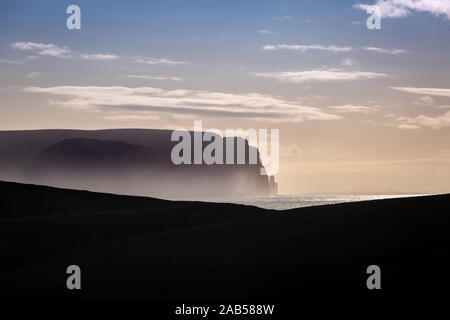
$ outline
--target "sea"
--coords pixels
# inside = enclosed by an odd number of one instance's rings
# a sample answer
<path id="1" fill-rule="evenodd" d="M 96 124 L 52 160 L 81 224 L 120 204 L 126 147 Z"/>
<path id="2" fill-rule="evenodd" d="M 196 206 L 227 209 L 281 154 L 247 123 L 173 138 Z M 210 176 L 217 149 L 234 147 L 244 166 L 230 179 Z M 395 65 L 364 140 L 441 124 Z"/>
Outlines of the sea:
<path id="1" fill-rule="evenodd" d="M 265 197 L 255 197 L 221 198 L 208 198 L 196 199 L 202 201 L 225 203 L 232 203 L 256 206 L 261 208 L 277 210 L 284 210 L 304 207 L 352 202 L 353 202 L 399 198 L 405 198 L 410 197 L 423 196 L 424 194 L 390 194 L 386 195 L 281 195 Z"/>

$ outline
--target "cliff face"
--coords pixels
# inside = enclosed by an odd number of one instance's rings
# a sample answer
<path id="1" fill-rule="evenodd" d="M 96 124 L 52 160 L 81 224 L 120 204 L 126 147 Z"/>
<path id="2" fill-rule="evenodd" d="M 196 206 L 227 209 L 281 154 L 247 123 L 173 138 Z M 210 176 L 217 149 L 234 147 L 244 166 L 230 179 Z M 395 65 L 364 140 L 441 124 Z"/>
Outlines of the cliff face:
<path id="1" fill-rule="evenodd" d="M 271 193 L 268 177 L 260 175 L 261 165 L 258 152 L 248 145 L 247 141 L 243 141 L 246 151 L 245 164 L 237 164 L 237 146 L 240 138 L 223 138 L 223 159 L 227 156 L 226 144 L 228 139 L 234 139 L 234 164 L 185 164 L 175 165 L 171 158 L 171 151 L 178 142 L 171 141 L 171 130 L 118 129 L 92 131 L 72 130 L 0 131 L 0 179 L 6 180 L 104 192 L 172 198 L 220 196 L 266 195 Z M 256 151 L 258 163 L 249 165 L 249 154 Z M 191 163 L 194 162 L 194 136 L 191 131 Z M 203 142 L 203 150 L 210 142 Z"/>

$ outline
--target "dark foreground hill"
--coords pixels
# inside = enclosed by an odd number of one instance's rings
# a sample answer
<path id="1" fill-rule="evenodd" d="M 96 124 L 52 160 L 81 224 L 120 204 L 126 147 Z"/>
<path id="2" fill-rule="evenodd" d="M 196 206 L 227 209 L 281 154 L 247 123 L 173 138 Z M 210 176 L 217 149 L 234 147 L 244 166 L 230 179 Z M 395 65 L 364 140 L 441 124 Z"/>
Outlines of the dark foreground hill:
<path id="1" fill-rule="evenodd" d="M 1 298 L 14 299 L 147 299 L 189 301 L 195 299 L 265 301 L 331 296 L 335 297 L 382 295 L 397 297 L 405 295 L 426 296 L 439 296 L 449 285 L 450 195 L 443 195 L 352 203 L 306 208 L 277 212 L 239 205 L 192 202 L 175 202 L 146 198 L 114 195 L 1 182 L 0 253 Z M 66 287 L 66 267 L 74 264 L 80 266 L 82 271 L 82 290 L 70 292 Z M 374 264 L 381 267 L 381 291 L 369 291 L 366 286 L 366 267 Z"/>

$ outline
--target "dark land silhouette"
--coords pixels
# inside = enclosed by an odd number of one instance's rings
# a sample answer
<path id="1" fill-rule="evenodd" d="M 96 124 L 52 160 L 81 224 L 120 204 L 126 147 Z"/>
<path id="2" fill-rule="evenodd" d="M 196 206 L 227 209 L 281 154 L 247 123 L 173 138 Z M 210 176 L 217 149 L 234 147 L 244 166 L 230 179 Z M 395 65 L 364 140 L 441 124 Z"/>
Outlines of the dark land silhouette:
<path id="1" fill-rule="evenodd" d="M 150 198 L 105 194 L 7 182 L 0 182 L 0 191 L 2 195 L 0 221 L 1 297 L 11 299 L 102 299 L 203 300 L 258 299 L 262 301 L 275 301 L 330 296 L 336 297 L 385 295 L 397 298 L 407 295 L 434 297 L 439 295 L 448 288 L 449 255 L 450 195 L 440 195 L 350 203 L 304 208 L 278 212 L 243 205 L 169 201 Z M 69 292 L 66 287 L 66 267 L 73 264 L 80 265 L 82 272 L 82 290 Z M 381 266 L 382 275 L 381 292 L 369 291 L 366 286 L 366 268 L 373 264 Z"/>
<path id="2" fill-rule="evenodd" d="M 213 196 L 217 197 L 267 195 L 276 192 L 275 183 L 266 176 L 259 173 L 262 167 L 258 151 L 251 147 L 245 139 L 215 137 L 223 140 L 223 158 L 227 156 L 226 147 L 227 141 L 234 141 L 234 164 L 205 164 L 175 165 L 171 158 L 172 148 L 179 142 L 171 140 L 171 130 L 134 129 L 109 129 L 107 130 L 39 130 L 17 131 L 0 131 L 0 180 L 47 185 L 65 188 L 174 199 Z M 242 144 L 246 159 L 244 164 L 237 164 L 238 142 Z M 257 152 L 257 160 L 256 164 L 249 163 L 249 155 L 251 151 Z M 193 132 L 190 132 L 191 140 L 191 164 L 194 159 L 194 143 Z M 204 149 L 210 142 L 203 142 Z"/>

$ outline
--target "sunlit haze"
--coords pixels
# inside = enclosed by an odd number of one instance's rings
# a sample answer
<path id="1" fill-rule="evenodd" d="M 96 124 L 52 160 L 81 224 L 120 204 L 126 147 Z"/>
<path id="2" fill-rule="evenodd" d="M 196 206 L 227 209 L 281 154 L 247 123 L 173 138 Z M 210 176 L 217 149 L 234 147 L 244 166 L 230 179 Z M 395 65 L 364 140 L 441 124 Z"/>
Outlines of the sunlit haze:
<path id="1" fill-rule="evenodd" d="M 202 120 L 204 128 L 280 129 L 280 170 L 276 176 L 280 194 L 324 193 L 445 193 L 450 188 L 450 3 L 444 0 L 433 6 L 426 6 L 431 1 L 419 1 L 421 6 L 387 0 L 382 9 L 382 30 L 369 30 L 366 26 L 367 15 L 364 5 L 372 5 L 377 1 L 205 1 L 86 1 L 56 2 L 18 1 L 0 4 L 0 130 L 51 129 L 103 129 L 108 128 L 193 129 L 194 120 Z M 68 30 L 65 26 L 67 5 L 74 3 L 82 9 L 82 30 Z"/>

